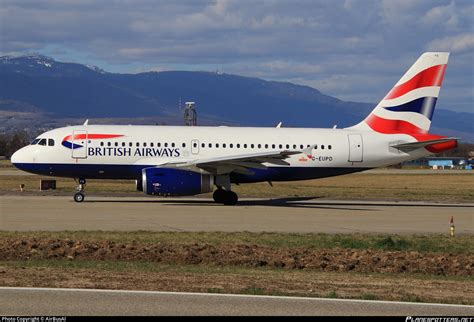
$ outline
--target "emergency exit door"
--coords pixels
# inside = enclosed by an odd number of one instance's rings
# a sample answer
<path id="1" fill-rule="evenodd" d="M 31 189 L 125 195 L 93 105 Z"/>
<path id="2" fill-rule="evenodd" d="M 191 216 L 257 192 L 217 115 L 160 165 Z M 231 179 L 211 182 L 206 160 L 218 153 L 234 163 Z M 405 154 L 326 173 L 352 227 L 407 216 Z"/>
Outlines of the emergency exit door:
<path id="1" fill-rule="evenodd" d="M 348 135 L 349 145 L 349 156 L 348 161 L 351 162 L 362 162 L 363 160 L 363 145 L 362 136 L 359 134 L 350 134 Z"/>

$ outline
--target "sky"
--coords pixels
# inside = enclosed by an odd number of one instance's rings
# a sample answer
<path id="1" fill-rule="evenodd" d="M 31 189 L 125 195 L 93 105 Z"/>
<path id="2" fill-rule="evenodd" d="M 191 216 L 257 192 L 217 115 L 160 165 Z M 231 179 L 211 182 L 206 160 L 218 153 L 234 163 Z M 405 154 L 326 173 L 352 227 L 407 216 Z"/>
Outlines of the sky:
<path id="1" fill-rule="evenodd" d="M 62 61 L 96 65 L 110 72 L 131 73 L 172 70 L 215 71 L 307 85 L 344 100 L 364 102 L 379 102 L 416 59 L 425 51 L 449 51 L 451 55 L 438 105 L 442 108 L 460 112 L 474 112 L 474 1 L 442 0 L 436 1 L 398 0 L 393 1 L 317 0 L 258 1 L 254 0 L 165 0 L 76 1 L 60 0 L 0 0 L 0 54 L 40 53 Z"/>

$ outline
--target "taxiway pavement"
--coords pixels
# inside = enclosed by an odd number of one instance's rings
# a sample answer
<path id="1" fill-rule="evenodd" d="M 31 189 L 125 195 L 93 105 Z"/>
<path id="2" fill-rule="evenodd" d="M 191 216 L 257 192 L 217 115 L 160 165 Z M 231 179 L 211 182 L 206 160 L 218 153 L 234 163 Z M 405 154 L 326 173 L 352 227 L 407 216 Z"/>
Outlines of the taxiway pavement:
<path id="1" fill-rule="evenodd" d="M 466 204 L 452 204 L 417 202 L 346 201 L 300 198 L 266 199 L 244 199 L 236 206 L 224 206 L 216 204 L 210 199 L 194 198 L 179 198 L 169 199 L 146 197 L 98 197 L 86 196 L 84 203 L 75 203 L 70 196 L 7 196 L 0 196 L 0 230 L 17 231 L 43 231 L 84 230 L 127 231 L 145 230 L 152 231 L 214 231 L 235 232 L 239 231 L 260 232 L 291 232 L 308 233 L 313 232 L 336 233 L 449 233 L 449 219 L 454 217 L 457 234 L 474 234 L 474 203 Z"/>
<path id="2" fill-rule="evenodd" d="M 445 315 L 456 316 L 469 316 L 474 315 L 474 306 L 414 303 L 373 301 L 310 298 L 218 294 L 132 291 L 110 290 L 60 289 L 21 288 L 0 288 L 0 315 L 49 315 L 53 316 L 72 315 L 292 315 L 381 315 L 414 316 L 424 315 L 435 316 Z"/>

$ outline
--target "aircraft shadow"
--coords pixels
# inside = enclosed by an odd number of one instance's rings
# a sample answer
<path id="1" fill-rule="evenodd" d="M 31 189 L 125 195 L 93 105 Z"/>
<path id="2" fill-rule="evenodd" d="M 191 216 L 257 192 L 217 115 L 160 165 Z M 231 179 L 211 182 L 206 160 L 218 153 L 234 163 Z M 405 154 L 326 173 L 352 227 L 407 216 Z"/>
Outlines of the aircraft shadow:
<path id="1" fill-rule="evenodd" d="M 343 204 L 335 202 L 316 203 L 308 201 L 320 198 L 312 196 L 314 197 L 291 197 L 267 199 L 245 200 L 240 200 L 237 206 L 247 206 L 283 207 L 298 208 L 306 208 L 339 210 L 362 211 L 377 211 L 374 206 L 379 206 L 376 204 L 371 204 L 345 203 Z M 163 199 L 137 200 L 124 199 L 110 200 L 86 200 L 83 202 L 92 203 L 157 203 L 167 205 L 191 206 L 214 207 L 222 206 L 221 204 L 217 204 L 213 201 L 208 199 L 204 200 L 198 200 L 196 199 L 190 200 L 184 199 L 175 199 L 171 200 Z"/>

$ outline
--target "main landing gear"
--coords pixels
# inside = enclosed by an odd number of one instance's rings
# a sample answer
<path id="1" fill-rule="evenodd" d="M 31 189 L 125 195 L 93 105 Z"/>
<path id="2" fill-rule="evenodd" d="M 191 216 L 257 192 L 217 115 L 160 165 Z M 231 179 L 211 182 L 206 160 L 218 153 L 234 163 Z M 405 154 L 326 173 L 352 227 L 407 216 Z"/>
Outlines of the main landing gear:
<path id="1" fill-rule="evenodd" d="M 78 186 L 76 188 L 76 192 L 74 195 L 74 201 L 77 202 L 81 202 L 84 200 L 85 196 L 84 194 L 85 192 L 86 179 L 84 178 L 80 178 L 76 180 L 78 182 Z"/>
<path id="2" fill-rule="evenodd" d="M 236 193 L 231 190 L 231 184 L 230 177 L 227 173 L 227 175 L 219 175 L 215 176 L 215 180 L 214 182 L 218 189 L 213 193 L 213 197 L 216 203 L 220 203 L 226 205 L 236 205 L 238 202 L 238 197 Z"/>
<path id="3" fill-rule="evenodd" d="M 236 205 L 238 201 L 238 197 L 236 193 L 232 191 L 228 190 L 225 190 L 221 188 L 218 188 L 213 194 L 214 201 L 217 203 L 221 203 L 225 205 Z"/>

